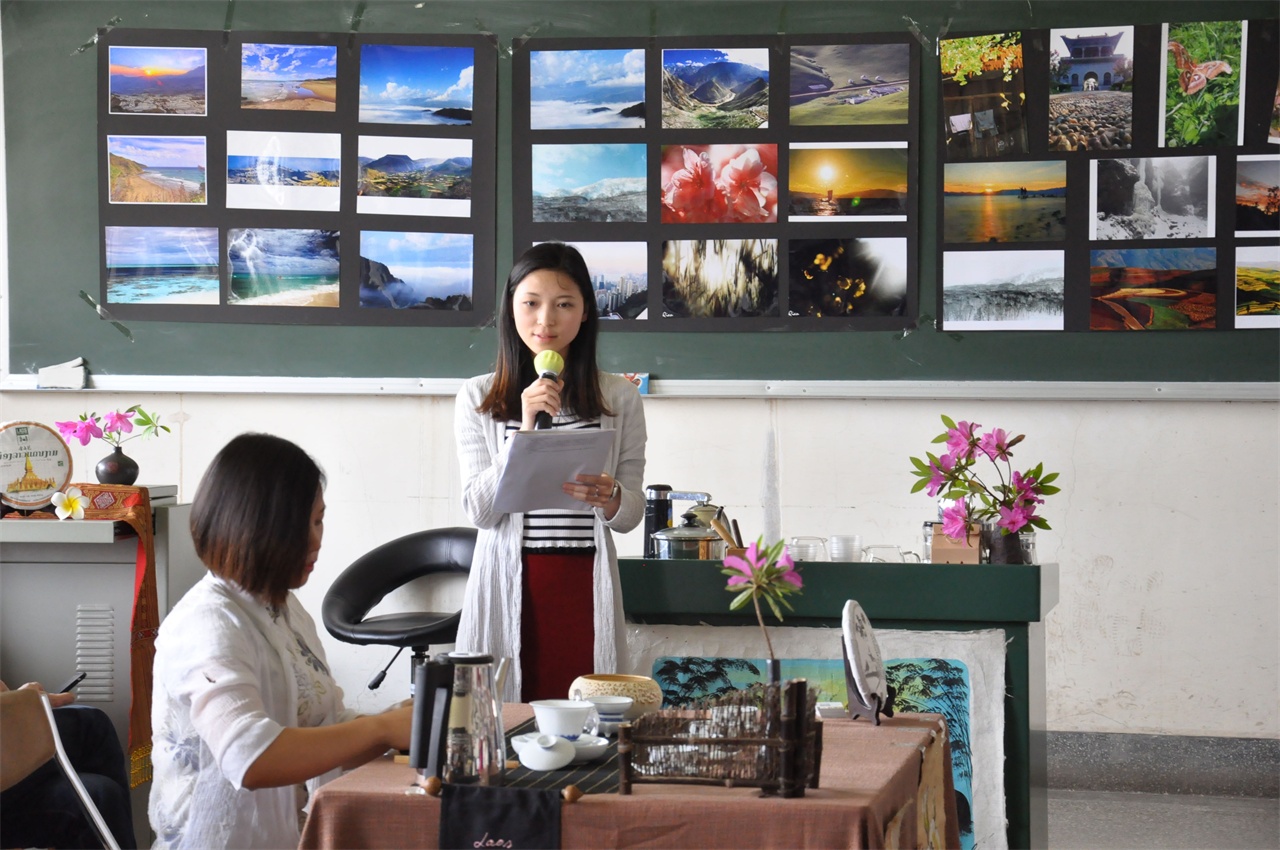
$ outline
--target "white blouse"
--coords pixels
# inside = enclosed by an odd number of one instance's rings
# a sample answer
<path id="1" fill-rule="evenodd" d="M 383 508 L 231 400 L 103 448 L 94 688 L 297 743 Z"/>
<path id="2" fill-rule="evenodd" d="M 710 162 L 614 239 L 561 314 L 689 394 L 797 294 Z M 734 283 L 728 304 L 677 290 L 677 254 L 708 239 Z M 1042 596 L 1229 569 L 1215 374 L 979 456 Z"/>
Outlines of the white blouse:
<path id="1" fill-rule="evenodd" d="M 163 621 L 156 642 L 152 705 L 153 781 L 148 812 L 158 848 L 295 848 L 299 841 L 301 787 L 244 789 L 243 775 L 285 727 L 313 727 L 352 719 L 356 714 L 343 707 L 342 692 L 330 674 L 314 623 L 291 592 L 281 609 L 267 607 L 235 585 L 209 573 L 187 593 Z M 311 790 L 340 773 L 336 770 L 306 783 Z"/>

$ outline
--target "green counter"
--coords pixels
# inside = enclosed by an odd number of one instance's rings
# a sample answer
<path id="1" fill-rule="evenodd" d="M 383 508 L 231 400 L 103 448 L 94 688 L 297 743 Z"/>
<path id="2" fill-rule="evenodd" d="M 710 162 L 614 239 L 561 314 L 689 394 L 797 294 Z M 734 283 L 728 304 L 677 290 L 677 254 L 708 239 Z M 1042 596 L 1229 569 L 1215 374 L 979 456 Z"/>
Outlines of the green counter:
<path id="1" fill-rule="evenodd" d="M 804 562 L 804 593 L 789 598 L 795 611 L 787 613 L 787 626 L 838 626 L 845 601 L 856 598 L 876 629 L 964 631 L 1003 628 L 1007 638 L 1005 724 L 1005 790 L 1010 848 L 1047 847 L 1044 618 L 1058 601 L 1058 565 L 979 565 Z M 725 579 L 713 561 L 630 559 L 619 559 L 624 610 L 630 622 L 687 625 L 754 625 L 753 612 L 729 613 Z"/>

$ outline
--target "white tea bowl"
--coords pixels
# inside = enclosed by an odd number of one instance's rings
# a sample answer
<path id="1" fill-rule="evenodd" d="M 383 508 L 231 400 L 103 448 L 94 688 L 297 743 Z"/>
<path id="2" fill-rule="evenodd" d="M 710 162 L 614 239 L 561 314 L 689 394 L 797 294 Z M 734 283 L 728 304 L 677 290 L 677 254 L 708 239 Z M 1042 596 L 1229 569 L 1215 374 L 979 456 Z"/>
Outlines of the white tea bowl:
<path id="1" fill-rule="evenodd" d="M 593 707 L 592 703 L 584 700 L 554 699 L 532 701 L 530 704 L 533 708 L 537 727 L 540 732 L 559 736 L 573 742 L 583 733 Z"/>

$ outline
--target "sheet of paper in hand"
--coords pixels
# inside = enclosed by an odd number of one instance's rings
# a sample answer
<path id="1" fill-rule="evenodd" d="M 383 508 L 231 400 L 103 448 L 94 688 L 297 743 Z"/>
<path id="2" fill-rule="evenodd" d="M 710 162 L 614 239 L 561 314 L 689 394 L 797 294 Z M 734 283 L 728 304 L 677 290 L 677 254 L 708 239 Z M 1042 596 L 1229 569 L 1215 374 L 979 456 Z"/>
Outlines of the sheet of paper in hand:
<path id="1" fill-rule="evenodd" d="M 518 431 L 512 435 L 506 464 L 497 485 L 494 505 L 496 510 L 509 513 L 540 509 L 585 510 L 588 505 L 565 494 L 561 488 L 563 483 L 574 481 L 577 474 L 602 474 L 614 439 L 613 430 L 578 430 L 574 431 Z"/>

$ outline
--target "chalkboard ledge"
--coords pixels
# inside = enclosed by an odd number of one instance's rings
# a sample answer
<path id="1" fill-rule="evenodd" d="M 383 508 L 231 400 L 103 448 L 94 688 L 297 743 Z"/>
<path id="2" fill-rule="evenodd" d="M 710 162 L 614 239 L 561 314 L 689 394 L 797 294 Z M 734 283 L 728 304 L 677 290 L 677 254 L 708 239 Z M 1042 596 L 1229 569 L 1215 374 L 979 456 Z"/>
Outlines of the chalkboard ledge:
<path id="1" fill-rule="evenodd" d="M 968 381 L 829 381 L 674 379 L 651 378 L 649 398 L 753 398 L 1003 400 L 1228 401 L 1280 402 L 1280 382 L 1166 382 Z M 90 391 L 119 392 L 327 395 L 455 396 L 464 379 L 458 378 L 393 378 L 226 376 L 101 375 L 91 377 Z M 36 374 L 0 374 L 0 391 L 65 391 L 40 389 Z"/>

